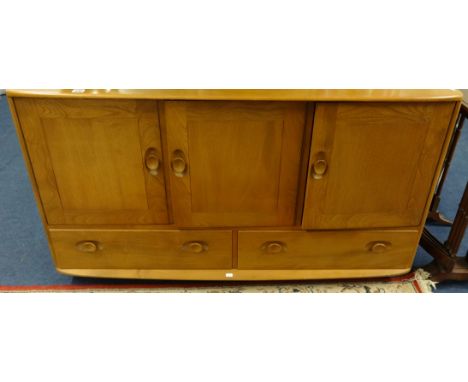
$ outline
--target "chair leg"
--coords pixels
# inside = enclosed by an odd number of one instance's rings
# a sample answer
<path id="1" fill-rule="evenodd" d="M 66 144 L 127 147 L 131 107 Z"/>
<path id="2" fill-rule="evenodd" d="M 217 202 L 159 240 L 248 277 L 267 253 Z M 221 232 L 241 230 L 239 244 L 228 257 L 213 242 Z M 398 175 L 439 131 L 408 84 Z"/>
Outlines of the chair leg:
<path id="1" fill-rule="evenodd" d="M 452 256 L 456 256 L 465 233 L 466 228 L 468 224 L 468 182 L 465 187 L 465 190 L 456 215 L 451 229 L 447 240 L 444 245 Z"/>
<path id="2" fill-rule="evenodd" d="M 468 251 L 463 258 L 456 256 L 463 238 L 468 222 L 468 182 L 466 187 L 455 218 L 447 240 L 444 244 L 440 243 L 427 229 L 424 229 L 420 245 L 436 260 L 423 269 L 431 273 L 431 279 L 435 281 L 454 280 L 468 280 Z"/>

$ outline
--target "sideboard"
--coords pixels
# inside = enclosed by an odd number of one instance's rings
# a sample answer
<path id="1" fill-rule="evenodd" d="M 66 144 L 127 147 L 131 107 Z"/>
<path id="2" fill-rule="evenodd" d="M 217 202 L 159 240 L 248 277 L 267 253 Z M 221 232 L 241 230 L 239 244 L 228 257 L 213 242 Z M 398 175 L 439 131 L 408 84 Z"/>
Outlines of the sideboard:
<path id="1" fill-rule="evenodd" d="M 378 277 L 404 274 L 410 270 L 461 102 L 462 94 L 455 90 L 75 90 L 8 90 L 8 99 L 54 261 L 58 271 L 68 275 L 122 278 L 216 280 L 262 280 Z"/>

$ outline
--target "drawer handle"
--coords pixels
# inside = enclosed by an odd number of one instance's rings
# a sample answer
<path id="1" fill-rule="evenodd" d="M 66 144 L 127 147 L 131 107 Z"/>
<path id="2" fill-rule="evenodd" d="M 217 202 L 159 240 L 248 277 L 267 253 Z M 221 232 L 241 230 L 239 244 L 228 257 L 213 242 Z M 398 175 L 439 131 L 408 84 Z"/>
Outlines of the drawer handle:
<path id="1" fill-rule="evenodd" d="M 148 171 L 151 175 L 156 176 L 157 176 L 159 171 L 160 165 L 160 161 L 159 156 L 157 150 L 153 148 L 149 148 L 146 152 L 145 157 L 145 164 Z"/>
<path id="2" fill-rule="evenodd" d="M 370 247 L 370 251 L 374 253 L 382 253 L 389 249 L 391 246 L 391 242 L 377 241 L 375 242 L 371 242 L 369 246 Z"/>
<path id="3" fill-rule="evenodd" d="M 208 249 L 208 245 L 204 242 L 198 241 L 191 241 L 183 244 L 182 249 L 185 251 L 193 253 L 201 253 L 207 250 Z"/>
<path id="4" fill-rule="evenodd" d="M 328 166 L 325 156 L 326 155 L 322 152 L 321 152 L 317 154 L 317 158 L 315 162 L 313 163 L 312 168 L 312 175 L 314 179 L 322 179 L 325 174 L 327 170 Z"/>
<path id="5" fill-rule="evenodd" d="M 286 251 L 286 246 L 287 245 L 282 242 L 278 241 L 272 241 L 268 242 L 265 242 L 261 247 L 264 252 L 271 254 L 275 254 L 280 253 Z"/>
<path id="6" fill-rule="evenodd" d="M 97 251 L 99 247 L 99 243 L 94 241 L 83 241 L 76 243 L 76 247 L 79 251 L 89 253 L 93 253 Z"/>
<path id="7" fill-rule="evenodd" d="M 171 167 L 173 172 L 175 176 L 179 177 L 183 177 L 186 173 L 187 167 L 186 161 L 184 153 L 180 150 L 175 150 L 177 151 L 174 151 L 172 156 Z"/>

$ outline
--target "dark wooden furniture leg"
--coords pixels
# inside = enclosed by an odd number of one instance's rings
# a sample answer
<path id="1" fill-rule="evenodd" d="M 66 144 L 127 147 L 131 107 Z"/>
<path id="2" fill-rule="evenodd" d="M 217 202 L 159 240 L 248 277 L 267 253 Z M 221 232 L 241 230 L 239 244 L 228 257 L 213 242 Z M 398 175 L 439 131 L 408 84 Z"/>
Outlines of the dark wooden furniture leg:
<path id="1" fill-rule="evenodd" d="M 432 201 L 427 220 L 428 223 L 447 226 L 449 226 L 453 223 L 438 210 L 442 190 L 455 150 L 457 144 L 466 118 L 468 117 L 468 108 L 466 105 L 462 104 L 456 127 L 451 139 L 438 184 Z"/>
<path id="2" fill-rule="evenodd" d="M 455 218 L 447 240 L 443 245 L 425 228 L 421 239 L 420 244 L 435 260 L 424 269 L 431 273 L 431 279 L 435 281 L 454 280 L 468 280 L 468 251 L 463 258 L 456 256 L 464 235 L 468 222 L 468 182 L 466 187 Z"/>

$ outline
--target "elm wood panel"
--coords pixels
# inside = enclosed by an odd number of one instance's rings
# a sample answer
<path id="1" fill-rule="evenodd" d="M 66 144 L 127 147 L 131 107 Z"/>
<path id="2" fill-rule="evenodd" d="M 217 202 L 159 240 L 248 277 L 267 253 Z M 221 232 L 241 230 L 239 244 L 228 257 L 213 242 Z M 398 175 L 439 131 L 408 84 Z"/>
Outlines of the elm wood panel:
<path id="1" fill-rule="evenodd" d="M 14 99 L 8 96 L 7 99 L 10 109 L 15 128 L 17 134 L 25 164 L 32 186 L 33 191 L 36 202 L 38 207 L 39 213 L 42 223 L 43 229 L 47 237 L 47 241 L 50 253 L 55 263 L 55 256 L 53 252 L 47 228 L 47 221 L 43 205 L 32 166 L 31 160 L 27 149 L 26 144 L 19 120 Z"/>
<path id="2" fill-rule="evenodd" d="M 462 92 L 452 89 L 163 89 L 115 89 L 111 90 L 103 89 L 87 89 L 82 93 L 77 93 L 69 89 L 57 89 L 41 90 L 35 89 L 33 90 L 8 90 L 6 95 L 20 97 L 81 98 L 114 99 L 148 99 L 171 100 L 218 100 L 271 101 L 388 101 L 436 101 L 451 100 L 458 101 L 462 99 Z"/>
<path id="3" fill-rule="evenodd" d="M 15 103 L 18 111 L 21 128 L 24 134 L 48 224 L 167 224 L 168 218 L 163 165 L 155 176 L 144 166 L 149 150 L 162 162 L 162 152 L 156 101 L 152 101 L 16 99 Z"/>
<path id="4" fill-rule="evenodd" d="M 219 125 L 214 123 L 208 127 L 204 121 L 194 121 L 188 125 L 192 211 L 196 214 L 211 213 L 225 213 L 229 214 L 253 212 L 263 214 L 275 210 L 279 196 L 279 181 L 281 161 L 281 156 L 273 154 L 280 152 L 282 143 L 283 125 L 278 120 L 267 124 L 263 121 L 246 121 L 241 125 L 236 121 L 227 121 Z M 240 162 L 239 152 L 244 154 L 244 161 Z M 252 187 L 261 184 L 261 188 Z"/>
<path id="5" fill-rule="evenodd" d="M 96 124 L 96 120 L 89 119 L 71 118 L 66 119 L 58 118 L 49 120 L 42 121 L 45 137 L 61 200 L 64 210 L 140 210 L 148 208 L 146 198 L 142 197 L 145 193 L 145 186 L 143 177 L 133 179 L 136 169 L 141 169 L 141 156 L 133 156 L 114 155 L 120 150 L 124 150 L 130 153 L 140 152 L 139 136 L 134 133 L 138 128 L 136 119 L 130 121 L 107 119 Z M 108 189 L 122 192 L 100 192 Z M 99 163 L 99 168 L 94 167 Z M 115 176 L 118 171 L 119 177 Z"/>
<path id="6" fill-rule="evenodd" d="M 456 103 L 345 103 L 317 104 L 314 122 L 308 181 L 303 220 L 303 228 L 308 229 L 324 229 L 404 227 L 416 226 L 421 223 L 433 180 L 449 126 L 450 119 Z M 314 169 L 314 165 L 322 160 L 326 161 L 325 173 L 314 177 L 314 172 L 325 170 L 319 167 Z"/>
<path id="7" fill-rule="evenodd" d="M 238 269 L 385 269 L 404 269 L 410 267 L 412 258 L 418 243 L 418 230 L 397 230 L 357 231 L 330 231 L 308 232 L 269 231 L 261 232 L 239 231 L 238 236 Z"/>
<path id="8" fill-rule="evenodd" d="M 52 245 L 56 258 L 56 264 L 58 268 L 84 268 L 147 269 L 201 269 L 232 268 L 232 237 L 230 231 L 217 231 L 201 230 L 197 231 L 157 230 L 87 230 L 62 230 L 50 229 L 49 232 Z M 190 243 L 195 243 L 192 249 Z"/>
<path id="9" fill-rule="evenodd" d="M 301 152 L 305 127 L 306 103 L 240 102 L 165 102 L 165 116 L 164 131 L 167 141 L 166 154 L 170 161 L 185 161 L 178 174 L 169 163 L 165 166 L 170 173 L 174 220 L 177 225 L 183 227 L 206 226 L 255 226 L 294 225 L 300 173 Z"/>
<path id="10" fill-rule="evenodd" d="M 350 279 L 395 276 L 407 274 L 412 268 L 396 269 L 353 269 L 313 270 L 255 270 L 227 269 L 211 270 L 207 269 L 199 270 L 178 270 L 166 269 L 162 270 L 144 269 L 69 269 L 57 268 L 58 272 L 68 275 L 87 277 L 106 278 L 138 279 L 173 280 L 215 280 L 234 281 L 291 280 Z"/>

